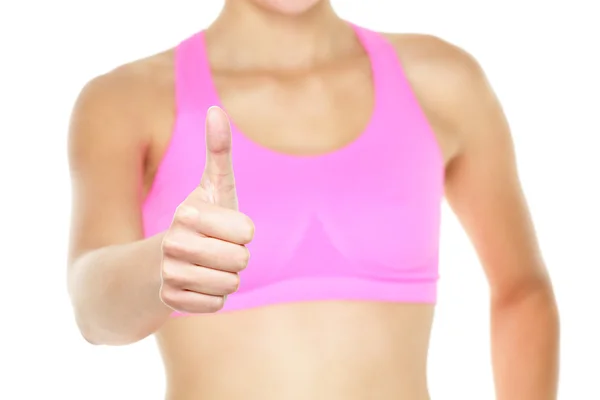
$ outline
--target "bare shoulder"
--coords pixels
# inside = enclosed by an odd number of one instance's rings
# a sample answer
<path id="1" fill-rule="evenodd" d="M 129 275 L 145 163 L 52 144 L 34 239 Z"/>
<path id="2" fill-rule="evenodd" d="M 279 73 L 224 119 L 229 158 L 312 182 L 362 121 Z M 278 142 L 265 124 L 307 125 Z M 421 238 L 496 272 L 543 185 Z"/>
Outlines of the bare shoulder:
<path id="1" fill-rule="evenodd" d="M 453 43 L 434 35 L 401 33 L 402 34 L 384 34 L 396 48 L 404 60 L 407 57 L 411 60 L 431 63 L 450 62 L 449 67 L 457 73 L 459 70 L 466 71 L 477 67 L 477 63 L 473 56 L 464 49 Z"/>
<path id="2" fill-rule="evenodd" d="M 95 77 L 85 84 L 78 97 L 72 115 L 76 122 L 78 117 L 92 118 L 100 120 L 108 118 L 115 123 L 128 121 L 130 123 L 143 124 L 149 115 L 148 111 L 164 106 L 166 100 L 172 99 L 173 85 L 173 52 L 171 50 L 131 62 L 117 67 L 102 75 Z"/>
<path id="3" fill-rule="evenodd" d="M 466 118 L 465 112 L 476 105 L 494 100 L 494 96 L 483 70 L 474 56 L 464 49 L 446 40 L 432 35 L 416 34 L 385 34 L 389 41 L 394 46 L 409 81 L 424 110 L 428 116 L 441 141 L 446 142 L 451 149 L 448 158 L 459 151 L 467 133 L 463 126 Z"/>
<path id="4" fill-rule="evenodd" d="M 395 48 L 409 78 L 414 80 L 419 86 L 423 84 L 422 80 L 434 82 L 426 88 L 433 89 L 441 86 L 443 90 L 454 89 L 448 95 L 459 95 L 466 90 L 456 91 L 459 87 L 464 89 L 464 85 L 478 85 L 485 81 L 485 74 L 475 57 L 464 49 L 448 41 L 432 35 L 416 34 L 388 34 L 387 36 Z"/>
<path id="5" fill-rule="evenodd" d="M 149 149 L 156 138 L 169 129 L 174 113 L 174 52 L 173 49 L 119 66 L 108 72 L 92 79 L 84 85 L 72 109 L 69 133 L 69 145 L 70 157 L 73 167 L 89 158 L 92 152 L 97 152 L 101 149 L 134 152 Z"/>
<path id="6" fill-rule="evenodd" d="M 136 96 L 147 94 L 160 88 L 172 84 L 173 80 L 174 60 L 174 49 L 170 49 L 165 51 L 121 65 L 104 74 L 91 79 L 85 87 L 82 93 L 86 93 L 86 89 L 106 89 L 110 92 L 116 95 L 122 94 L 123 95 L 128 94 L 132 96 Z"/>

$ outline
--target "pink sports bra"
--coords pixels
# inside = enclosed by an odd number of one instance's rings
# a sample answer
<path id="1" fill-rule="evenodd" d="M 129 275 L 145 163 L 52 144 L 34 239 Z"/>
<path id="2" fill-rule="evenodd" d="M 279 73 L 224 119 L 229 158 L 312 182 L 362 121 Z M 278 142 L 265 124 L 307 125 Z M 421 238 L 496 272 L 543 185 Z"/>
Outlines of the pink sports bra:
<path id="1" fill-rule="evenodd" d="M 238 291 L 228 297 L 222 312 L 290 302 L 338 300 L 432 303 L 436 301 L 440 216 L 444 174 L 443 158 L 431 128 L 408 82 L 395 50 L 382 35 L 354 25 L 356 34 L 370 58 L 375 90 L 375 106 L 370 122 L 360 137 L 347 146 L 328 154 L 312 157 L 284 155 L 255 144 L 232 125 L 233 155 L 240 211 L 251 217 L 256 227 L 255 237 L 249 248 L 252 256 L 248 266 L 240 275 L 241 283 Z M 214 86 L 207 58 L 203 31 L 181 42 L 176 51 L 176 122 L 170 144 L 158 171 L 151 191 L 143 206 L 145 236 L 151 236 L 168 229 L 176 208 L 198 184 L 205 162 L 204 123 L 207 109 L 214 105 L 222 106 Z"/>

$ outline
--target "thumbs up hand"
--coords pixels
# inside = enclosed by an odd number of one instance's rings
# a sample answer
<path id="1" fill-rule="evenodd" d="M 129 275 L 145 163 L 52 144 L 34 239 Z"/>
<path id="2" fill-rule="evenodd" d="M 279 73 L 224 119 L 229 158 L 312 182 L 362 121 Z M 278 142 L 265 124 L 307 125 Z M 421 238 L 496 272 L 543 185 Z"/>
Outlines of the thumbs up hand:
<path id="1" fill-rule="evenodd" d="M 237 211 L 238 207 L 231 153 L 231 132 L 229 122 L 224 112 L 220 109 L 216 107 L 212 107 L 208 110 L 206 122 L 206 150 L 207 148 L 205 169 L 201 180 L 200 185 L 209 197 L 210 202 Z"/>
<path id="2" fill-rule="evenodd" d="M 228 118 L 222 110 L 212 106 L 208 111 L 206 121 L 206 163 L 199 185 L 178 207 L 171 225 L 163 237 L 162 248 L 163 258 L 160 297 L 165 304 L 175 310 L 186 313 L 209 313 L 218 311 L 223 307 L 227 295 L 236 291 L 239 286 L 239 272 L 246 268 L 249 258 L 249 253 L 245 245 L 251 241 L 254 233 L 254 225 L 248 217 L 238 211 L 238 203 L 231 154 L 231 132 Z"/>

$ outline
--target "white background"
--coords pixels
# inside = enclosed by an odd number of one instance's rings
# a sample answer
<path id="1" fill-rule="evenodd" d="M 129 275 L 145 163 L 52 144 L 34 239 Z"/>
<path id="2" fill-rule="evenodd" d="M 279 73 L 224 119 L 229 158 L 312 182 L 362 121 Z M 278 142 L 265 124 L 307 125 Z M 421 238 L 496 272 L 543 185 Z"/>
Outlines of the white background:
<path id="1" fill-rule="evenodd" d="M 73 321 L 65 287 L 65 260 L 70 202 L 65 140 L 69 112 L 79 90 L 87 80 L 120 64 L 170 47 L 190 34 L 205 27 L 217 13 L 222 1 L 184 0 L 20 1 L 0 6 L 0 191 L 1 261 L 0 399 L 68 398 L 83 399 L 159 399 L 163 397 L 162 367 L 152 338 L 126 348 L 92 347 L 80 338 Z M 555 1 L 401 0 L 338 0 L 333 3 L 343 17 L 370 28 L 387 31 L 422 32 L 438 35 L 467 49 L 481 62 L 505 107 L 514 132 L 520 170 L 547 263 L 552 274 L 562 316 L 562 367 L 560 400 L 599 399 L 600 329 L 596 323 L 600 301 L 600 163 L 597 158 L 600 133 L 599 30 L 592 0 Z M 447 207 L 443 223 L 440 295 L 430 354 L 430 387 L 433 400 L 493 400 L 489 347 L 487 287 L 471 246 Z"/>

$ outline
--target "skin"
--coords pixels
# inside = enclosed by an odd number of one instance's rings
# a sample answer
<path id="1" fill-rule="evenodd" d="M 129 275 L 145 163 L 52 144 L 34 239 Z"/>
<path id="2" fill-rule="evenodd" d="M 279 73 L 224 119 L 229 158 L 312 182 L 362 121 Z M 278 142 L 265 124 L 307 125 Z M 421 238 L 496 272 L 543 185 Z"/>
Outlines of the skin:
<path id="1" fill-rule="evenodd" d="M 234 292 L 238 284 L 238 273 L 249 262 L 245 245 L 251 241 L 254 228 L 252 220 L 238 211 L 227 118 L 220 109 L 211 109 L 207 117 L 207 162 L 200 184 L 176 210 L 169 230 L 156 236 L 143 239 L 141 207 L 168 144 L 175 116 L 173 70 L 173 49 L 120 67 L 87 83 L 75 104 L 70 130 L 69 155 L 74 195 L 68 281 L 75 317 L 84 338 L 93 344 L 126 345 L 155 333 L 165 365 L 168 399 L 180 400 L 204 398 L 251 399 L 427 399 L 426 358 L 434 306 L 362 302 L 315 302 L 279 305 L 217 315 L 225 295 Z M 539 248 L 518 177 L 510 130 L 500 105 L 476 60 L 463 50 L 434 36 L 395 34 L 386 36 L 396 49 L 414 91 L 434 131 L 446 166 L 446 197 L 474 245 L 489 282 L 494 376 L 498 400 L 556 400 L 558 368 L 559 321 L 552 288 Z M 274 150 L 294 154 L 313 154 L 334 151 L 358 137 L 367 121 L 373 105 L 368 59 L 353 35 L 324 0 L 231 0 L 207 32 L 208 51 L 218 92 L 231 118 L 250 139 Z M 203 314 L 181 318 L 168 318 L 173 309 Z"/>

